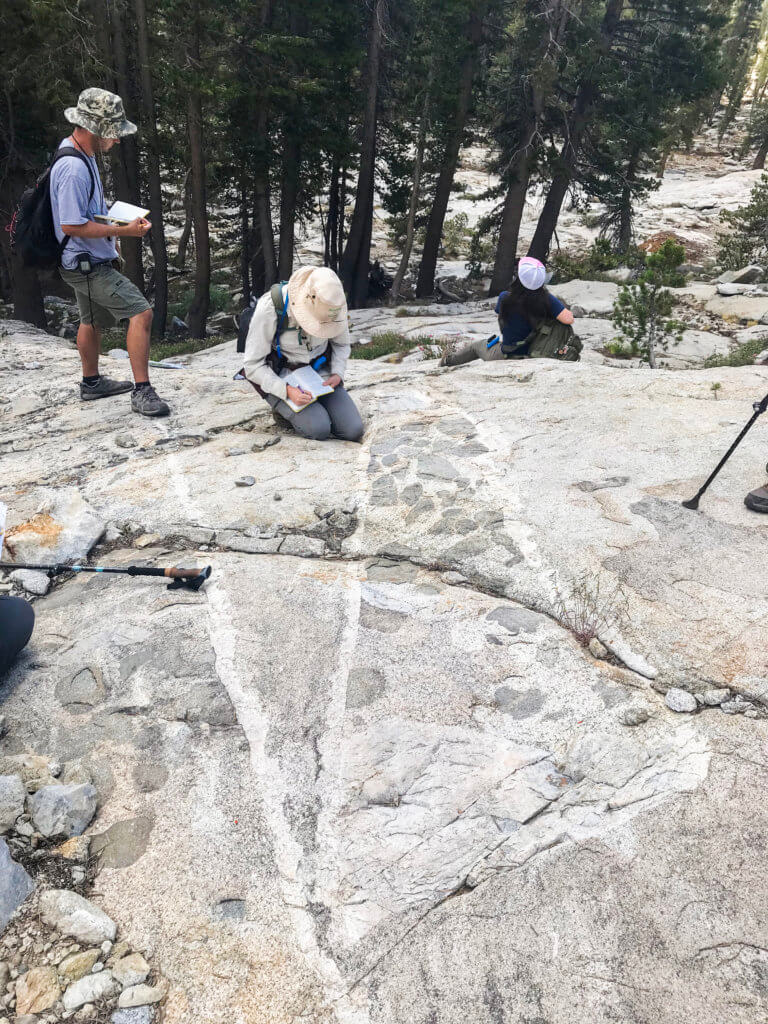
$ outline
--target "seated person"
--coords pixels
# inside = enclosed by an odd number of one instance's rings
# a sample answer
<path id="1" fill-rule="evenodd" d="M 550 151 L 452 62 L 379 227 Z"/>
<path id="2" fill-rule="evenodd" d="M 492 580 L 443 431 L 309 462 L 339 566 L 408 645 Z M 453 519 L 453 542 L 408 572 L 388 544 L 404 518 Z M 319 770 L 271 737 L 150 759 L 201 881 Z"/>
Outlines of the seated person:
<path id="1" fill-rule="evenodd" d="M 253 311 L 246 340 L 243 374 L 277 413 L 291 424 L 299 435 L 309 439 L 324 440 L 330 437 L 357 442 L 362 438 L 364 427 L 357 407 L 344 388 L 343 379 L 350 351 L 346 298 L 341 281 L 330 268 L 303 267 L 295 272 L 287 283 L 261 297 Z M 334 391 L 313 401 L 309 394 L 286 383 L 279 374 L 311 364 Z M 301 409 L 297 413 L 285 402 L 286 396 Z M 276 298 L 282 301 L 282 310 L 278 313 Z"/>
<path id="2" fill-rule="evenodd" d="M 34 612 L 31 605 L 23 599 L 12 597 L 0 597 L 0 679 L 5 674 L 20 651 L 25 647 L 31 636 L 34 624 Z"/>
<path id="3" fill-rule="evenodd" d="M 547 274 L 544 264 L 532 257 L 523 257 L 518 262 L 517 274 L 506 291 L 502 291 L 498 298 L 496 308 L 502 335 L 490 341 L 481 340 L 443 357 L 441 365 L 454 366 L 469 362 L 479 358 L 487 361 L 508 358 L 512 352 L 516 356 L 525 356 L 525 347 L 518 347 L 533 331 L 540 321 L 552 318 L 570 326 L 574 321 L 574 316 L 560 300 L 546 290 Z"/>

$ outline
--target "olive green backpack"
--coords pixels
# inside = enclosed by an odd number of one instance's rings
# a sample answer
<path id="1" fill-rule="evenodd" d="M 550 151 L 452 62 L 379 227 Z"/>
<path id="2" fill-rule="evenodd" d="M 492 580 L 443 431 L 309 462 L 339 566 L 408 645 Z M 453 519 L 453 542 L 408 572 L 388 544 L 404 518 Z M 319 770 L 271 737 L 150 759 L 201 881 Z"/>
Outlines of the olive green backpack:
<path id="1" fill-rule="evenodd" d="M 571 326 L 552 318 L 541 321 L 525 339 L 515 344 L 509 352 L 502 343 L 502 350 L 507 358 L 548 358 L 566 361 L 579 361 L 583 345 Z"/>

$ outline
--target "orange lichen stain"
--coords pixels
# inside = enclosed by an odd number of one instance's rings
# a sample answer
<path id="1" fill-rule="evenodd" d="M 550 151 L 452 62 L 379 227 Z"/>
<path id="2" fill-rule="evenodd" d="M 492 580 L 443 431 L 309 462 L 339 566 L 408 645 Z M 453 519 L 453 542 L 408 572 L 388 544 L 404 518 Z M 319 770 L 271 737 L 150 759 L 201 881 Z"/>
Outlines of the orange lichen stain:
<path id="1" fill-rule="evenodd" d="M 40 539 L 40 543 L 45 546 L 54 546 L 63 529 L 62 525 L 52 518 L 49 513 L 39 513 L 29 520 L 7 531 L 5 538 L 5 544 L 10 554 L 15 558 L 14 540 L 21 540 L 27 538 L 30 534 L 34 534 Z"/>

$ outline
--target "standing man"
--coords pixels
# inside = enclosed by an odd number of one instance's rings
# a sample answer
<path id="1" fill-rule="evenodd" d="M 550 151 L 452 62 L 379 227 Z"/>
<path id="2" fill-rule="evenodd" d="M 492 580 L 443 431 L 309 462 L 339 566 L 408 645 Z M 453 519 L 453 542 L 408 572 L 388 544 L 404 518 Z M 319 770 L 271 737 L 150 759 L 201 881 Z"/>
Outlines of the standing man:
<path id="1" fill-rule="evenodd" d="M 61 142 L 60 147 L 72 147 L 84 156 L 64 156 L 55 162 L 50 175 L 50 190 L 54 229 L 59 242 L 63 245 L 60 272 L 63 279 L 76 293 L 81 321 L 77 336 L 77 344 L 82 364 L 81 400 L 87 401 L 104 398 L 131 391 L 132 410 L 146 416 L 166 416 L 170 408 L 157 394 L 149 381 L 149 356 L 152 309 L 139 289 L 111 265 L 118 257 L 115 239 L 122 237 L 144 237 L 151 227 L 150 222 L 140 217 L 124 226 L 101 224 L 93 218 L 108 213 L 95 154 L 108 152 L 120 138 L 137 132 L 137 126 L 126 119 L 121 97 L 99 88 L 88 88 L 80 94 L 77 106 L 66 110 L 63 116 L 75 127 L 70 136 Z M 99 374 L 101 328 L 128 319 L 126 344 L 135 383 L 112 380 Z"/>

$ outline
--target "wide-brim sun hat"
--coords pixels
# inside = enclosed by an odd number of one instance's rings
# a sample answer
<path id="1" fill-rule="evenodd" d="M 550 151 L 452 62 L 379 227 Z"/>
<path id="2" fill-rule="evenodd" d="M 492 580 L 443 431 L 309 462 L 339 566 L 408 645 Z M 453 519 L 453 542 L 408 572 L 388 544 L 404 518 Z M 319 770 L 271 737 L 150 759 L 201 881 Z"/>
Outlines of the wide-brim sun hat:
<path id="1" fill-rule="evenodd" d="M 288 296 L 290 313 L 304 331 L 312 336 L 324 339 L 330 339 L 342 333 L 347 327 L 347 304 L 342 282 L 334 271 L 326 267 L 303 267 L 296 271 L 288 280 Z"/>
<path id="2" fill-rule="evenodd" d="M 102 138 L 109 139 L 118 139 L 136 133 L 138 127 L 126 118 L 121 97 L 104 89 L 89 88 L 80 93 L 76 107 L 67 108 L 64 113 L 66 121 L 83 128 Z"/>
<path id="3" fill-rule="evenodd" d="M 518 261 L 517 276 L 521 284 L 528 290 L 536 290 L 542 287 L 551 280 L 552 274 L 547 272 L 543 262 L 533 257 L 527 256 L 522 258 Z"/>

